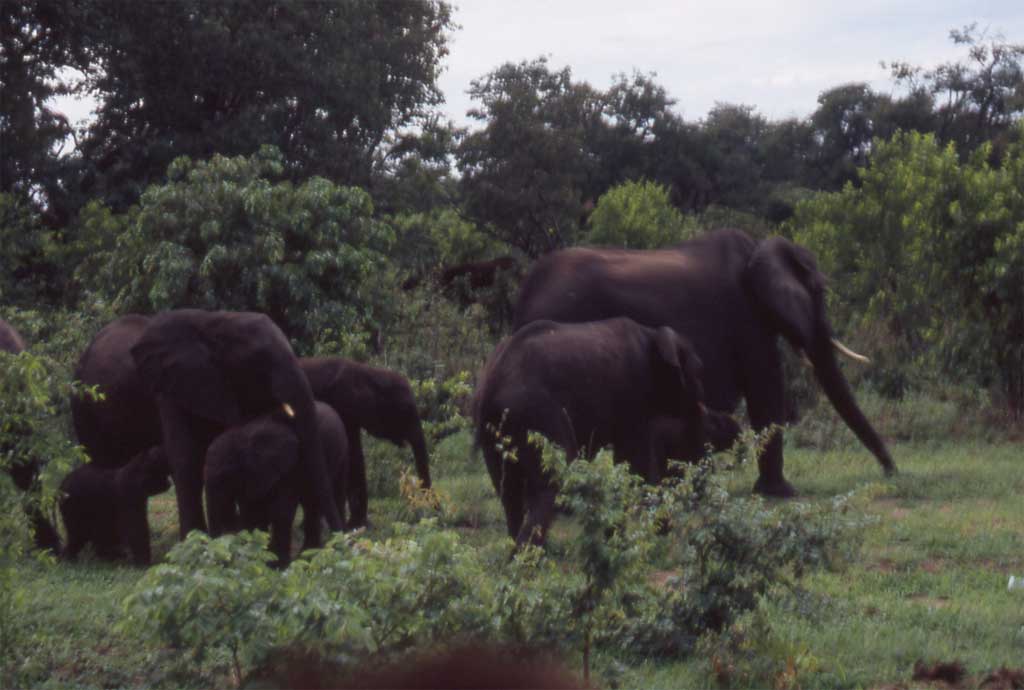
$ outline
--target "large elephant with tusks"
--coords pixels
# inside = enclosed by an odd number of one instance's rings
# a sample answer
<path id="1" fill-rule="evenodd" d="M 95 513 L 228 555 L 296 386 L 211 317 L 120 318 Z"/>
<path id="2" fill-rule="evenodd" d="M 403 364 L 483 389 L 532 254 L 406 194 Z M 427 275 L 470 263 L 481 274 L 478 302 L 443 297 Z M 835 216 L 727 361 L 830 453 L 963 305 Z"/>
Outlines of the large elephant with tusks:
<path id="1" fill-rule="evenodd" d="M 836 340 L 825 312 L 825 279 L 810 251 L 779 236 L 757 241 L 739 230 L 721 229 L 670 248 L 655 250 L 572 248 L 552 253 L 539 260 L 525 277 L 515 308 L 513 329 L 541 319 L 563 322 L 590 322 L 624 315 L 651 327 L 668 326 L 688 336 L 702 362 L 705 400 L 709 408 L 729 412 L 744 397 L 752 426 L 757 430 L 785 422 L 785 397 L 783 368 L 777 341 L 780 335 L 811 362 L 816 377 L 839 415 L 877 459 L 888 476 L 897 470 L 884 442 L 861 411 L 836 359 L 837 352 L 864 360 Z M 784 476 L 782 434 L 775 434 L 760 458 L 755 491 L 768 495 L 791 496 L 796 492 Z"/>

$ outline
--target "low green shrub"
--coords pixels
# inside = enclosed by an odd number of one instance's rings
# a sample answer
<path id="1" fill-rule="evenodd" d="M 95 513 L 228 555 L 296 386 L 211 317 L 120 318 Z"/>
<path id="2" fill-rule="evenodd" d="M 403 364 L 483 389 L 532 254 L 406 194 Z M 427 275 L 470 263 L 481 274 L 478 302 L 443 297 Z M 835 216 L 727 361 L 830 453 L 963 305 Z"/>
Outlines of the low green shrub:
<path id="1" fill-rule="evenodd" d="M 848 495 L 815 508 L 801 503 L 773 504 L 757 498 L 733 498 L 725 491 L 723 475 L 708 460 L 688 470 L 686 478 L 656 487 L 646 486 L 606 450 L 591 461 L 565 462 L 560 451 L 545 443 L 545 468 L 559 488 L 559 504 L 571 513 L 573 525 L 548 548 L 525 547 L 515 552 L 507 538 L 473 547 L 457 531 L 440 527 L 451 523 L 452 509 L 444 492 L 420 493 L 409 475 L 403 484 L 409 520 L 430 514 L 441 516 L 412 525 L 396 522 L 375 542 L 361 533 L 336 536 L 324 549 L 308 552 L 281 573 L 268 569 L 267 536 L 244 534 L 214 540 L 195 532 L 169 552 L 168 563 L 146 572 L 126 602 L 123 626 L 156 648 L 169 647 L 181 661 L 200 661 L 240 683 L 272 659 L 276 650 L 308 650 L 320 658 L 347 659 L 380 658 L 428 645 L 468 639 L 582 655 L 583 677 L 624 652 L 646 657 L 690 655 L 703 635 L 727 636 L 704 644 L 742 650 L 740 627 L 762 599 L 799 590 L 799 578 L 813 569 L 843 567 L 859 546 L 858 534 L 868 522 L 854 511 L 855 500 Z M 757 454 L 765 440 L 748 433 L 730 457 L 733 465 Z M 665 578 L 653 572 L 650 558 L 655 548 L 671 551 L 672 572 Z M 773 644 L 769 633 L 755 627 L 759 644 Z"/>

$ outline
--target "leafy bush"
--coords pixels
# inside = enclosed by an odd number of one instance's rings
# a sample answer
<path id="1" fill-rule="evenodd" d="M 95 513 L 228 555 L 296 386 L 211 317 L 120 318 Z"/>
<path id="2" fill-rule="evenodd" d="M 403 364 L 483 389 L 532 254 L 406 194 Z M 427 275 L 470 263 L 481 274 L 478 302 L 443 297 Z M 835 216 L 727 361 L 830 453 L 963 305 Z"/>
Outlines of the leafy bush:
<path id="1" fill-rule="evenodd" d="M 168 563 L 148 570 L 124 605 L 123 628 L 158 646 L 168 645 L 199 664 L 211 656 L 240 683 L 248 671 L 265 661 L 274 649 L 296 645 L 349 656 L 401 650 L 461 632 L 473 632 L 487 627 L 484 605 L 488 597 L 478 589 L 484 580 L 477 552 L 461 544 L 454 533 L 436 530 L 429 522 L 378 544 L 352 534 L 336 536 L 325 548 L 291 565 L 284 573 L 268 569 L 267 536 L 263 533 L 244 533 L 214 539 L 195 531 L 169 552 Z"/>
<path id="2" fill-rule="evenodd" d="M 314 177 L 298 185 L 282 180 L 284 164 L 280 151 L 268 146 L 249 158 L 215 156 L 202 163 L 182 157 L 170 164 L 167 184 L 149 187 L 140 199 L 136 215 L 106 257 L 92 287 L 112 300 L 117 310 L 151 312 L 162 309 L 189 307 L 261 311 L 266 313 L 292 338 L 308 350 L 321 330 L 330 326 L 338 332 L 360 329 L 371 310 L 364 283 L 384 265 L 384 254 L 393 244 L 392 230 L 372 218 L 372 201 L 365 191 Z"/>
<path id="3" fill-rule="evenodd" d="M 855 507 L 864 498 L 853 494 L 837 497 L 831 503 L 812 505 L 796 501 L 783 503 L 770 502 L 758 497 L 731 497 L 725 489 L 721 467 L 738 466 L 759 455 L 773 430 L 758 436 L 746 431 L 722 466 L 706 458 L 688 470 L 685 479 L 666 480 L 654 495 L 653 507 L 659 524 L 669 526 L 669 538 L 674 545 L 674 566 L 661 586 L 634 589 L 624 605 L 630 614 L 614 635 L 623 647 L 644 655 L 660 652 L 671 656 L 691 652 L 703 634 L 722 632 L 746 612 L 753 610 L 762 598 L 777 590 L 799 591 L 799 580 L 808 572 L 821 568 L 840 569 L 853 560 L 860 549 L 864 529 L 872 522 Z"/>
<path id="4" fill-rule="evenodd" d="M 472 261 L 490 255 L 507 253 L 507 248 L 482 231 L 452 208 L 442 208 L 428 213 L 411 213 L 392 216 L 389 221 L 396 233 L 396 242 L 389 256 L 410 275 L 429 279 L 431 272 L 441 267 Z"/>
<path id="5" fill-rule="evenodd" d="M 69 471 L 87 460 L 82 448 L 70 442 L 57 412 L 59 406 L 65 404 L 71 395 L 96 395 L 95 390 L 87 390 L 67 380 L 59 378 L 60 367 L 47 357 L 27 351 L 15 355 L 0 351 L 0 467 L 0 471 L 9 471 L 19 466 L 36 465 L 40 471 L 30 490 L 2 502 L 4 512 L 19 511 L 31 503 L 53 516 L 60 482 Z"/>
<path id="6" fill-rule="evenodd" d="M 396 523 L 387 537 L 375 542 L 360 534 L 337 535 L 323 550 L 309 552 L 281 573 L 267 569 L 266 536 L 245 534 L 213 540 L 195 532 L 171 551 L 167 564 L 149 570 L 125 603 L 124 629 L 136 632 L 150 645 L 168 646 L 188 660 L 213 660 L 214 669 L 229 670 L 238 682 L 272 658 L 275 649 L 310 649 L 315 655 L 353 661 L 461 639 L 582 653 L 584 676 L 589 675 L 594 649 L 620 654 L 622 649 L 644 656 L 690 654 L 707 631 L 738 635 L 732 627 L 764 597 L 798 589 L 799 578 L 810 569 L 841 566 L 858 547 L 857 534 L 866 521 L 853 513 L 848 495 L 817 508 L 798 503 L 773 505 L 756 498 L 730 498 L 709 462 L 692 469 L 688 479 L 657 487 L 646 486 L 605 450 L 592 461 L 566 464 L 558 450 L 545 443 L 546 469 L 559 487 L 559 503 L 574 514 L 576 525 L 556 547 L 525 547 L 509 558 L 511 541 L 499 540 L 479 549 L 465 544 L 458 532 L 438 528 L 437 520 L 424 520 L 413 526 Z M 652 579 L 650 556 L 658 542 L 654 530 L 671 526 L 661 543 L 674 553 L 675 575 L 666 582 Z M 762 441 L 749 435 L 734 455 L 738 462 L 759 452 Z M 412 506 L 416 515 L 438 510 L 436 503 Z"/>
<path id="7" fill-rule="evenodd" d="M 16 355 L 0 351 L 0 684 L 7 688 L 20 685 L 18 672 L 21 656 L 26 653 L 22 631 L 24 613 L 20 611 L 24 599 L 19 564 L 26 558 L 33 542 L 29 514 L 40 515 L 56 526 L 56 505 L 60 481 L 75 466 L 86 460 L 81 448 L 69 442 L 57 413 L 57 401 L 66 401 L 71 393 L 81 389 L 59 378 L 60 367 L 47 357 L 26 351 Z M 17 489 L 10 472 L 36 473 L 27 491 Z"/>
<path id="8" fill-rule="evenodd" d="M 668 189 L 654 182 L 641 180 L 626 182 L 610 189 L 600 197 L 588 220 L 589 229 L 584 238 L 585 243 L 605 246 L 636 249 L 653 249 L 680 242 L 698 234 L 699 230 L 692 218 L 684 217 L 670 202 Z"/>
<path id="9" fill-rule="evenodd" d="M 953 145 L 941 146 L 934 136 L 910 132 L 872 143 L 869 167 L 859 170 L 859 185 L 848 184 L 841 192 L 819 194 L 799 204 L 789 227 L 796 240 L 814 250 L 839 297 L 830 310 L 840 328 L 856 335 L 885 329 L 880 339 L 888 359 L 879 370 L 881 389 L 899 397 L 913 379 L 938 380 L 970 374 L 982 387 L 998 381 L 1008 412 L 1019 417 L 1024 409 L 1024 285 L 1024 193 L 1024 142 L 1008 146 L 998 166 L 993 166 L 991 145 L 983 145 L 962 161 Z"/>

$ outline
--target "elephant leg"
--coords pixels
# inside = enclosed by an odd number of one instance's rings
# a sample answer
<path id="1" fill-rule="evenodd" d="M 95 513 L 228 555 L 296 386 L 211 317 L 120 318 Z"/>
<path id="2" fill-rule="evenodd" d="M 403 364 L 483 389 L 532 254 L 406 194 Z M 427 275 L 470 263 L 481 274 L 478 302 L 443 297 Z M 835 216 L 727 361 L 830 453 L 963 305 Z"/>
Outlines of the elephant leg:
<path id="1" fill-rule="evenodd" d="M 35 545 L 39 550 L 49 550 L 55 553 L 60 552 L 60 537 L 55 527 L 45 515 L 41 508 L 35 504 L 27 508 L 27 511 L 31 526 Z"/>
<path id="2" fill-rule="evenodd" d="M 218 537 L 222 535 L 238 532 L 240 528 L 240 517 L 237 511 L 233 488 L 229 479 L 212 482 L 207 482 L 205 487 L 207 512 L 209 517 L 209 532 L 212 537 Z"/>
<path id="3" fill-rule="evenodd" d="M 61 557 L 69 561 L 74 561 L 89 539 L 81 531 L 69 528 L 67 544 L 61 553 Z"/>
<path id="4" fill-rule="evenodd" d="M 269 549 L 276 555 L 276 560 L 270 564 L 276 568 L 285 568 L 290 563 L 292 534 L 291 533 L 298 502 L 293 496 L 286 496 L 275 499 L 270 510 L 270 538 Z"/>
<path id="5" fill-rule="evenodd" d="M 353 529 L 367 526 L 368 508 L 368 493 L 366 475 L 365 460 L 361 443 L 361 428 L 351 424 L 347 429 L 349 448 L 349 472 L 347 486 L 349 513 L 349 519 L 348 528 Z"/>
<path id="6" fill-rule="evenodd" d="M 136 565 L 145 566 L 149 565 L 151 561 L 151 548 L 150 533 L 147 515 L 147 502 L 143 501 L 122 506 L 118 518 L 118 525 L 121 541 L 127 545 L 133 561 Z"/>
<path id="7" fill-rule="evenodd" d="M 527 518 L 516 535 L 517 545 L 522 545 L 528 543 L 541 546 L 545 543 L 548 530 L 553 519 L 557 489 L 541 467 L 540 450 L 527 445 L 529 451 L 520 453 L 520 463 L 524 463 Z"/>
<path id="8" fill-rule="evenodd" d="M 522 451 L 518 452 L 519 460 L 511 461 L 504 459 L 493 445 L 486 445 L 483 449 L 486 465 L 494 487 L 501 501 L 506 519 L 507 530 L 510 537 L 517 538 L 525 517 L 524 500 L 525 478 L 522 465 L 523 455 Z M 525 435 L 516 441 L 521 441 L 521 445 L 517 443 L 518 447 L 522 448 L 526 446 L 526 439 Z"/>
<path id="9" fill-rule="evenodd" d="M 746 396 L 749 418 L 754 430 L 760 432 L 775 424 L 780 425 L 784 424 L 785 406 L 785 394 L 782 364 L 777 347 L 773 343 L 770 348 L 760 351 L 763 355 L 748 363 Z M 796 491 L 784 477 L 783 436 L 781 428 L 776 431 L 758 459 L 759 476 L 754 486 L 754 491 L 761 494 L 780 497 L 791 497 L 796 495 Z"/>
<path id="10" fill-rule="evenodd" d="M 60 551 L 60 537 L 54 526 L 49 520 L 36 501 L 29 501 L 24 508 L 31 526 L 35 547 L 41 550 L 50 550 L 56 553 Z M 20 463 L 8 468 L 8 472 L 17 488 L 27 493 L 31 490 L 37 479 L 40 467 L 40 462 L 35 461 L 26 463 Z"/>
<path id="11" fill-rule="evenodd" d="M 296 495 L 298 504 L 303 508 L 303 542 L 302 549 L 304 550 L 323 547 L 322 534 L 322 517 L 315 502 L 315 498 L 302 493 Z M 335 481 L 334 490 L 335 500 L 338 506 L 343 522 L 347 525 L 345 521 L 345 499 L 344 484 L 339 476 Z"/>
<path id="12" fill-rule="evenodd" d="M 207 531 L 202 502 L 203 476 L 203 465 L 202 450 L 188 415 L 169 401 L 165 401 L 160 404 L 160 416 L 163 433 L 163 445 L 171 466 L 178 509 L 179 523 L 179 534 L 182 541 L 191 530 Z"/>
<path id="13" fill-rule="evenodd" d="M 303 550 L 322 547 L 323 543 L 322 538 L 322 534 L 321 517 L 319 513 L 312 505 L 308 505 L 308 502 L 303 502 Z"/>
<path id="14" fill-rule="evenodd" d="M 613 452 L 616 462 L 627 461 L 632 471 L 643 478 L 648 484 L 655 485 L 659 483 L 664 473 L 662 460 L 655 452 L 655 448 L 651 438 L 651 431 L 648 425 L 640 425 L 632 431 L 630 438 L 620 440 L 615 442 Z"/>

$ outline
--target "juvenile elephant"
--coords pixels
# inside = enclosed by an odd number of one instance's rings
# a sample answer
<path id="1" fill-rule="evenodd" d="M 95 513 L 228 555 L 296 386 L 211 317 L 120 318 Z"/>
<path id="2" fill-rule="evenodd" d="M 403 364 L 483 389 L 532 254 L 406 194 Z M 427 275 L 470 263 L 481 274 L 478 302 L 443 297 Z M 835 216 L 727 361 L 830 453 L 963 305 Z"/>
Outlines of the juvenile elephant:
<path id="1" fill-rule="evenodd" d="M 207 528 L 202 506 L 202 466 L 208 444 L 224 430 L 254 416 L 282 408 L 293 416 L 300 449 L 301 476 L 317 498 L 318 508 L 334 532 L 344 527 L 330 488 L 317 430 L 311 390 L 285 335 L 265 314 L 185 309 L 165 312 L 151 318 L 137 315 L 122 316 L 99 332 L 80 360 L 75 376 L 88 385 L 98 385 L 107 397 L 102 403 L 73 399 L 72 414 L 78 439 L 97 463 L 106 466 L 120 466 L 135 452 L 153 445 L 163 445 L 175 483 L 181 538 L 193 529 Z"/>
<path id="2" fill-rule="evenodd" d="M 677 417 L 660 416 L 651 421 L 652 452 L 657 460 L 662 476 L 668 474 L 668 459 L 686 462 L 695 462 L 701 458 L 705 449 L 692 447 L 693 437 L 687 432 L 686 424 Z M 741 433 L 740 425 L 733 416 L 706 408 L 703 420 L 704 430 L 704 442 L 716 452 L 729 449 Z"/>
<path id="3" fill-rule="evenodd" d="M 538 432 L 563 448 L 570 462 L 581 453 L 591 458 L 602 446 L 612 445 L 616 458 L 628 460 L 632 468 L 652 483 L 660 480 L 660 467 L 651 445 L 650 421 L 662 414 L 679 418 L 688 434 L 687 447 L 703 449 L 704 412 L 699 360 L 688 341 L 670 328 L 649 328 L 626 318 L 618 318 L 576 325 L 535 320 L 501 342 L 484 366 L 474 395 L 473 410 L 476 443 L 482 450 L 493 483 L 503 503 L 509 534 L 519 542 L 543 543 L 552 518 L 556 489 L 542 470 L 538 449 L 527 442 L 528 431 Z M 508 439 L 518 460 L 507 462 L 499 452 L 496 434 Z M 530 515 L 524 525 L 524 511 Z"/>
<path id="4" fill-rule="evenodd" d="M 78 467 L 66 476 L 61 485 L 62 496 L 59 506 L 68 537 L 67 545 L 63 553 L 64 558 L 74 559 L 85 544 L 92 542 L 98 556 L 112 561 L 122 556 L 122 547 L 127 546 L 136 565 L 148 565 L 151 559 L 150 532 L 147 515 L 148 498 L 164 492 L 171 486 L 168 477 L 170 470 L 166 456 L 160 447 L 155 446 L 139 454 L 120 468 L 107 468 L 91 463 Z"/>
<path id="5" fill-rule="evenodd" d="M 299 365 L 308 378 L 315 399 L 331 406 L 341 418 L 348 435 L 349 462 L 348 493 L 350 528 L 366 526 L 368 503 L 365 463 L 360 430 L 364 429 L 373 436 L 401 446 L 407 442 L 412 450 L 417 474 L 423 487 L 429 488 L 431 484 L 428 453 L 414 396 L 406 378 L 396 372 L 359 363 L 340 357 L 323 358 L 300 358 Z"/>
<path id="6" fill-rule="evenodd" d="M 204 473 L 207 508 L 212 536 L 244 529 L 269 529 L 271 534 L 270 548 L 277 557 L 277 566 L 285 566 L 290 562 L 292 525 L 298 506 L 302 505 L 304 513 L 305 549 L 321 546 L 320 515 L 316 501 L 303 480 L 300 458 L 300 444 L 293 420 L 280 410 L 254 418 L 241 425 L 230 428 L 215 439 L 207 449 Z M 348 446 L 345 427 L 337 413 L 325 403 L 315 402 L 315 410 L 321 443 L 328 470 L 328 477 L 338 505 L 344 504 L 348 471 Z"/>
<path id="7" fill-rule="evenodd" d="M 537 261 L 523 282 L 515 308 L 513 329 L 543 318 L 564 322 L 585 322 L 625 315 L 651 327 L 667 325 L 688 336 L 704 364 L 703 380 L 710 408 L 732 411 L 744 396 L 751 423 L 755 431 L 785 422 L 784 376 L 777 340 L 780 335 L 811 361 L 817 378 L 838 413 L 889 474 L 897 471 L 885 444 L 862 413 L 836 359 L 836 352 L 863 359 L 835 341 L 825 311 L 825 281 L 810 251 L 783 238 L 774 237 L 757 242 L 739 230 L 717 230 L 671 248 L 652 250 L 573 248 L 554 252 Z M 776 433 L 759 459 L 759 477 L 753 489 L 764 494 L 789 497 L 796 492 L 783 475 L 782 435 Z"/>
<path id="8" fill-rule="evenodd" d="M 60 539 L 56 530 L 37 503 L 31 501 L 25 509 L 32 529 L 34 542 L 37 548 L 56 552 L 60 550 Z M 39 474 L 42 464 L 36 457 L 8 467 L 8 471 L 16 487 L 22 491 L 30 491 Z M 22 337 L 14 327 L 4 320 L 0 318 L 0 351 L 15 355 L 24 351 L 27 347 Z"/>

